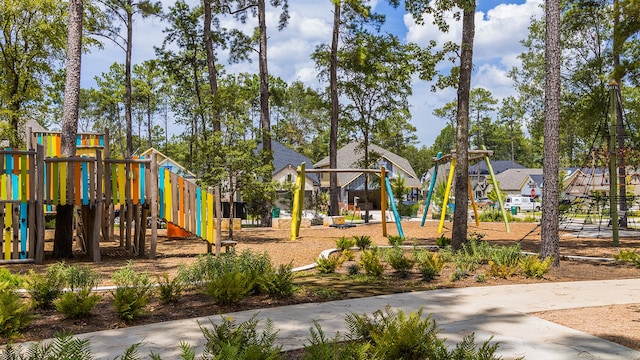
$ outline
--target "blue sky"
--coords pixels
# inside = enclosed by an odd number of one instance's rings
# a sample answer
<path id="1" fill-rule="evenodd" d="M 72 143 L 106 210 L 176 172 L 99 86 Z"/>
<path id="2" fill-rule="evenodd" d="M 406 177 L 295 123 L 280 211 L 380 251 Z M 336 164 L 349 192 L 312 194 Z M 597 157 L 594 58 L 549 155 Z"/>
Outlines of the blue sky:
<path id="1" fill-rule="evenodd" d="M 514 94 L 511 81 L 507 75 L 511 68 L 520 64 L 517 57 L 523 50 L 519 42 L 527 36 L 527 27 L 532 16 L 539 17 L 543 15 L 540 5 L 542 0 L 517 0 L 513 2 L 502 2 L 486 0 L 479 0 L 476 16 L 476 36 L 474 46 L 474 73 L 472 79 L 472 87 L 484 87 L 498 99 Z M 317 45 L 329 42 L 331 37 L 332 5 L 330 0 L 289 0 L 290 21 L 288 27 L 281 31 L 276 30 L 278 11 L 272 9 L 267 16 L 269 36 L 269 73 L 288 81 L 299 80 L 312 87 L 319 89 L 326 86 L 318 80 L 315 65 L 309 57 Z M 432 115 L 433 110 L 455 99 L 455 89 L 442 90 L 434 93 L 430 91 L 431 84 L 416 78 L 413 84 L 413 94 L 410 99 L 413 124 L 416 128 L 420 145 L 430 146 L 446 124 L 445 120 L 439 119 Z M 424 45 L 432 39 L 441 44 L 447 41 L 461 42 L 461 24 L 454 22 L 450 16 L 451 30 L 447 33 L 441 33 L 427 21 L 426 25 L 416 25 L 412 18 L 401 9 L 392 9 L 382 1 L 374 1 L 377 12 L 385 13 L 387 20 L 384 30 L 393 33 L 403 39 Z M 164 25 L 159 19 L 139 19 L 135 25 L 133 59 L 135 64 L 154 57 L 153 46 L 162 45 Z M 124 63 L 124 52 L 106 42 L 103 50 L 94 49 L 83 57 L 82 87 L 95 86 L 94 77 L 108 71 L 110 65 L 114 62 Z M 225 65 L 227 72 L 257 72 L 258 62 Z M 162 0 L 165 11 L 173 4 L 174 0 Z M 248 34 L 255 24 L 240 25 Z M 225 27 L 239 27 L 230 18 Z M 442 64 L 441 68 L 444 72 L 450 64 Z M 197 4 L 200 0 L 189 0 L 188 3 Z M 170 127 L 177 133 L 181 129 Z"/>

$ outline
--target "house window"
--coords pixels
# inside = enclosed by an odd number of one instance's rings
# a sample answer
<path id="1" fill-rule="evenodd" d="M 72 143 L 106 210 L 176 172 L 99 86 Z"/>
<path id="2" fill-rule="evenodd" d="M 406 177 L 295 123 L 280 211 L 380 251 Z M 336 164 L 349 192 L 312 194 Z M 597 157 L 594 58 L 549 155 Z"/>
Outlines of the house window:
<path id="1" fill-rule="evenodd" d="M 288 182 L 292 182 L 292 174 L 287 174 L 287 176 L 286 181 Z"/>

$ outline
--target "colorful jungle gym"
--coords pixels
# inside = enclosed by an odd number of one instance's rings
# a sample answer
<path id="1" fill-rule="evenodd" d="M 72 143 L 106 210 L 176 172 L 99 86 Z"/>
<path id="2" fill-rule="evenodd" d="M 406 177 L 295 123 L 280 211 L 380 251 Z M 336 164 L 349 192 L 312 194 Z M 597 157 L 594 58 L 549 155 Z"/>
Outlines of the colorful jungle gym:
<path id="1" fill-rule="evenodd" d="M 29 128 L 27 136 L 27 150 L 0 149 L 0 223 L 3 229 L 0 263 L 21 262 L 31 262 L 42 263 L 44 258 L 44 242 L 45 215 L 54 213 L 57 205 L 73 205 L 80 210 L 80 216 L 76 218 L 76 230 L 80 245 L 95 263 L 100 261 L 100 239 L 113 240 L 116 213 L 120 213 L 120 245 L 140 256 L 155 257 L 157 241 L 157 221 L 162 219 L 211 244 L 215 243 L 213 193 L 203 189 L 164 168 L 158 169 L 155 154 L 148 159 L 113 159 L 109 157 L 108 134 L 83 133 L 77 135 L 77 157 L 61 157 L 61 134 L 53 132 L 32 132 Z M 145 255 L 147 222 L 151 231 L 149 250 Z"/>
<path id="2" fill-rule="evenodd" d="M 432 179 L 426 200 L 425 210 L 422 217 L 421 226 L 424 226 L 427 214 L 427 210 L 430 205 L 436 181 L 437 180 L 438 166 L 443 163 L 450 161 L 450 166 L 445 191 L 438 229 L 438 234 L 443 232 L 446 213 L 445 209 L 447 208 L 450 191 L 452 187 L 456 163 L 456 154 L 453 152 L 444 156 L 440 153 L 433 159 L 435 163 L 433 173 Z M 505 223 L 506 231 L 510 233 L 508 219 L 501 195 L 489 157 L 493 154 L 493 151 L 484 149 L 482 150 L 469 150 L 468 155 L 468 159 L 469 163 L 479 160 L 484 159 L 485 161 L 493 183 L 493 187 L 498 194 L 499 207 L 501 211 Z M 477 207 L 471 186 L 471 182 L 469 180 L 468 195 L 473 209 L 476 226 L 479 226 L 479 219 Z"/>
<path id="3" fill-rule="evenodd" d="M 405 238 L 400 219 L 401 219 L 396 207 L 391 186 L 384 167 L 378 169 L 305 169 L 306 164 L 302 163 L 297 169 L 294 191 L 294 195 L 291 225 L 291 241 L 295 241 L 299 236 L 301 222 L 305 188 L 305 177 L 307 173 L 371 173 L 379 175 L 381 179 L 384 179 L 384 186 L 381 186 L 381 210 L 382 214 L 386 213 L 387 196 L 393 213 L 399 237 Z M 383 236 L 387 237 L 386 216 L 381 216 Z"/>

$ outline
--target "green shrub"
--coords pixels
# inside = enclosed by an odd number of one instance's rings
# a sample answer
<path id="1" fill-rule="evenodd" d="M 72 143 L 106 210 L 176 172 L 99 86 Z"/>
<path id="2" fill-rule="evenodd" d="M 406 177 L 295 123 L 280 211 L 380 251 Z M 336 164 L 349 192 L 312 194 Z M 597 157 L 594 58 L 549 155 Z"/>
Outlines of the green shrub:
<path id="1" fill-rule="evenodd" d="M 165 272 L 162 276 L 157 278 L 158 282 L 158 288 L 159 298 L 161 302 L 165 304 L 172 303 L 177 303 L 181 296 L 185 286 L 183 279 L 179 276 L 177 276 L 172 279 L 170 278 L 169 274 Z"/>
<path id="2" fill-rule="evenodd" d="M 520 262 L 520 266 L 523 272 L 527 277 L 532 278 L 543 278 L 544 274 L 548 272 L 555 259 L 552 257 L 548 257 L 544 260 L 541 260 L 539 256 L 524 256 Z"/>
<path id="3" fill-rule="evenodd" d="M 343 236 L 336 240 L 336 247 L 341 250 L 344 250 L 349 249 L 355 245 L 355 239 L 346 237 L 347 236 Z"/>
<path id="4" fill-rule="evenodd" d="M 353 238 L 355 241 L 356 246 L 362 250 L 369 248 L 372 244 L 371 237 L 367 235 L 354 235 Z"/>
<path id="5" fill-rule="evenodd" d="M 410 272 L 413 268 L 415 261 L 405 256 L 403 248 L 395 247 L 385 252 L 385 259 L 388 264 L 402 277 L 406 277 Z"/>
<path id="6" fill-rule="evenodd" d="M 131 261 L 129 261 L 126 266 L 113 273 L 112 280 L 116 286 L 116 290 L 111 292 L 113 297 L 113 304 L 119 318 L 125 321 L 132 321 L 144 314 L 144 308 L 151 300 L 153 293 L 152 284 L 147 273 L 140 273 L 136 272 Z"/>
<path id="7" fill-rule="evenodd" d="M 54 300 L 54 305 L 58 311 L 64 314 L 67 318 L 74 319 L 79 319 L 88 317 L 91 311 L 101 299 L 101 296 L 92 293 L 90 288 L 85 288 L 80 290 L 66 292 L 61 295 L 58 299 Z"/>
<path id="8" fill-rule="evenodd" d="M 347 261 L 353 261 L 355 258 L 355 253 L 353 250 L 349 249 L 345 249 L 344 251 L 343 249 L 340 256 L 342 260 L 342 262 Z"/>
<path id="9" fill-rule="evenodd" d="M 321 256 L 317 258 L 315 262 L 316 264 L 316 268 L 320 274 L 326 274 L 335 273 L 336 269 L 343 263 L 341 257 L 328 255 L 327 257 Z"/>
<path id="10" fill-rule="evenodd" d="M 65 285 L 70 289 L 53 302 L 56 309 L 67 317 L 73 319 L 83 318 L 87 317 L 101 298 L 101 296 L 92 293 L 92 289 L 98 285 L 100 278 L 98 274 L 88 267 L 84 266 L 70 265 L 60 264 L 60 270 L 64 275 Z"/>
<path id="11" fill-rule="evenodd" d="M 489 262 L 489 274 L 494 277 L 507 278 L 514 275 L 517 271 L 518 267 L 513 265 L 495 263 L 492 259 Z"/>
<path id="12" fill-rule="evenodd" d="M 48 308 L 52 306 L 54 300 L 62 294 L 65 284 L 65 267 L 64 263 L 48 265 L 45 274 L 38 274 L 31 270 L 25 281 L 26 285 L 26 289 L 30 296 L 34 307 L 39 308 Z"/>
<path id="13" fill-rule="evenodd" d="M 352 276 L 359 274 L 360 268 L 361 267 L 357 264 L 351 264 L 348 268 L 348 274 Z"/>
<path id="14" fill-rule="evenodd" d="M 391 246 L 402 246 L 405 240 L 405 238 L 401 236 L 391 235 L 388 236 L 388 241 Z"/>
<path id="15" fill-rule="evenodd" d="M 480 283 L 485 283 L 487 280 L 486 275 L 483 273 L 478 273 L 480 274 L 476 274 L 474 277 L 475 282 Z"/>
<path id="16" fill-rule="evenodd" d="M 361 254 L 360 260 L 360 264 L 363 268 L 366 274 L 370 276 L 377 277 L 381 277 L 383 273 L 384 269 L 381 259 L 379 248 L 375 247 L 369 250 L 363 250 Z"/>
<path id="17" fill-rule="evenodd" d="M 15 274 L 9 271 L 8 269 L 4 268 L 0 268 L 0 282 L 8 283 L 7 284 L 8 286 L 12 288 L 16 289 L 21 287 L 24 281 L 23 277 L 18 274 Z"/>
<path id="18" fill-rule="evenodd" d="M 30 323 L 33 318 L 30 312 L 30 307 L 22 299 L 16 291 L 17 287 L 14 283 L 4 280 L 0 281 L 0 337 L 9 338 L 15 337 L 19 335 L 21 329 Z"/>
<path id="19" fill-rule="evenodd" d="M 502 222 L 504 218 L 503 219 L 502 213 L 500 210 L 492 209 L 488 209 L 480 213 L 478 217 L 481 222 Z M 507 213 L 507 218 L 509 222 L 513 222 L 515 220 L 513 216 L 509 213 Z"/>
<path id="20" fill-rule="evenodd" d="M 342 342 L 338 332 L 331 340 L 325 336 L 324 332 L 318 322 L 314 321 L 314 327 L 310 328 L 310 338 L 308 338 L 309 344 L 304 345 L 305 352 L 303 360 L 328 360 L 337 359 L 364 360 L 376 360 L 380 358 L 372 354 L 371 344 L 367 342 Z"/>
<path id="21" fill-rule="evenodd" d="M 277 337 L 277 332 L 274 328 L 271 320 L 267 319 L 260 333 L 257 328 L 259 321 L 256 320 L 256 314 L 247 321 L 237 324 L 229 318 L 223 318 L 221 324 L 216 324 L 210 320 L 211 328 L 200 326 L 202 332 L 205 338 L 205 354 L 206 358 L 224 359 L 262 359 L 266 360 L 273 359 L 281 359 L 280 353 L 281 348 L 275 345 L 275 341 Z"/>
<path id="22" fill-rule="evenodd" d="M 292 264 L 287 265 L 281 264 L 277 271 L 272 270 L 264 273 L 260 280 L 260 285 L 270 297 L 289 297 L 293 295 L 295 291 L 293 280 Z"/>
<path id="23" fill-rule="evenodd" d="M 633 263 L 637 264 L 640 260 L 640 254 L 635 250 L 620 249 L 618 254 L 614 254 L 613 257 L 617 260 L 621 262 Z"/>
<path id="24" fill-rule="evenodd" d="M 443 234 L 441 234 L 437 239 L 436 237 L 435 242 L 437 246 L 443 248 L 450 245 L 451 243 L 451 238 L 447 237 Z"/>
<path id="25" fill-rule="evenodd" d="M 334 300 L 341 299 L 342 295 L 339 291 L 332 288 L 318 288 L 320 289 L 315 289 L 311 291 L 312 294 L 322 299 L 330 300 Z"/>
<path id="26" fill-rule="evenodd" d="M 236 304 L 250 294 L 254 285 L 251 275 L 237 270 L 236 271 L 223 273 L 215 276 L 211 276 L 205 283 L 205 293 L 213 299 L 217 303 L 221 305 L 229 305 Z"/>
<path id="27" fill-rule="evenodd" d="M 440 274 L 446 263 L 443 257 L 437 252 L 424 251 L 416 254 L 416 260 L 423 279 L 426 281 L 430 281 Z"/>
<path id="28" fill-rule="evenodd" d="M 79 339 L 75 337 L 70 333 L 62 333 L 57 335 L 51 342 L 42 342 L 32 343 L 26 350 L 20 345 L 9 344 L 2 350 L 0 350 L 0 359 L 30 360 L 57 359 L 89 360 L 94 358 L 91 352 L 90 343 L 90 339 Z"/>
<path id="29" fill-rule="evenodd" d="M 454 282 L 457 281 L 458 281 L 469 276 L 468 272 L 466 270 L 458 268 L 456 268 L 452 274 L 450 276 L 450 281 Z"/>

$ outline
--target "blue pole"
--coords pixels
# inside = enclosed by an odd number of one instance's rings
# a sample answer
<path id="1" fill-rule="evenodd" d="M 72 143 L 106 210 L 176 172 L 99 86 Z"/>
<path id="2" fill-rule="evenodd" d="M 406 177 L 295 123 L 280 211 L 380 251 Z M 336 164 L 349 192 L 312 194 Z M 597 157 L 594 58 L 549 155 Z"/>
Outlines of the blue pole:
<path id="1" fill-rule="evenodd" d="M 390 183 L 388 178 L 385 177 L 384 182 L 385 180 L 385 185 L 391 206 L 392 211 L 394 215 L 395 220 L 399 236 L 402 238 L 405 238 L 401 224 L 400 219 L 400 217 L 396 207 Z"/>
<path id="2" fill-rule="evenodd" d="M 442 152 L 438 152 L 436 158 L 436 163 L 434 166 L 433 176 L 432 177 L 426 201 L 425 206 L 424 212 L 421 221 L 421 227 L 424 226 L 429 206 L 430 206 L 431 199 L 437 178 L 438 162 L 442 155 Z"/>

